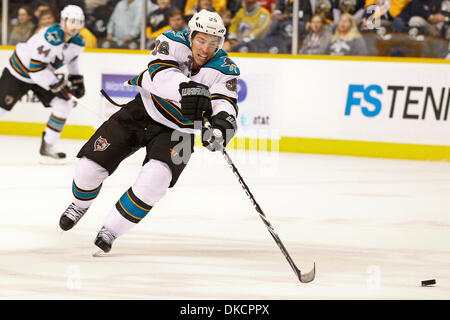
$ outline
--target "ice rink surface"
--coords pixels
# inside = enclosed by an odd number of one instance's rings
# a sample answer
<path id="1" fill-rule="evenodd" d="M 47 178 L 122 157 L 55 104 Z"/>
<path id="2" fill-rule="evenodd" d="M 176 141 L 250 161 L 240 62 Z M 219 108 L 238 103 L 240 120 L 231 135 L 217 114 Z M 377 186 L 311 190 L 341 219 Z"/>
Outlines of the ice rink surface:
<path id="1" fill-rule="evenodd" d="M 269 299 L 450 299 L 450 163 L 300 154 L 271 154 L 230 150 L 230 155 L 299 268 L 308 271 L 316 261 L 317 277 L 311 284 L 300 284 L 221 155 L 198 148 L 177 184 L 135 228 L 115 241 L 111 253 L 104 257 L 92 257 L 97 250 L 93 241 L 105 217 L 118 199 L 134 182 L 144 156 L 141 151 L 124 161 L 117 171 L 105 181 L 102 191 L 85 216 L 73 230 L 63 233 L 58 226 L 59 217 L 72 200 L 71 186 L 76 160 L 75 155 L 84 142 L 79 140 L 61 140 L 58 147 L 68 153 L 69 160 L 66 166 L 46 166 L 38 164 L 39 138 L 0 136 L 0 299 Z M 438 283 L 432 287 L 421 287 L 420 281 L 434 278 Z"/>

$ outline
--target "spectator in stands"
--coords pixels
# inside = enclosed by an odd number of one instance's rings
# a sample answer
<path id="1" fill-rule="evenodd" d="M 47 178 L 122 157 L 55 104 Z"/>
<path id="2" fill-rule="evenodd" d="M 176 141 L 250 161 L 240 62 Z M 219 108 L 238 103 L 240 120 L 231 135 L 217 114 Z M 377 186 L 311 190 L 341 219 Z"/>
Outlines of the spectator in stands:
<path id="1" fill-rule="evenodd" d="M 325 17 L 319 14 L 314 14 L 310 20 L 309 29 L 310 30 L 308 34 L 305 38 L 303 42 L 302 46 L 299 52 L 300 54 L 315 55 L 320 55 L 327 54 L 327 50 L 332 38 L 332 34 L 329 28 L 327 27 Z"/>
<path id="2" fill-rule="evenodd" d="M 333 24 L 334 22 L 333 17 L 333 10 L 336 6 L 336 1 L 338 0 L 310 0 L 311 10 L 312 14 L 320 14 L 325 17 L 325 21 L 329 24 Z M 337 19 L 336 21 L 335 23 L 337 23 Z"/>
<path id="3" fill-rule="evenodd" d="M 333 14 L 333 21 L 337 23 L 339 21 L 341 13 L 348 13 L 352 15 L 358 26 L 362 19 L 365 12 L 364 7 L 366 5 L 364 4 L 371 0 L 335 0 L 335 6 L 332 10 Z"/>
<path id="4" fill-rule="evenodd" d="M 185 20 L 182 11 L 177 9 L 173 9 L 168 15 L 169 24 L 171 32 L 172 31 L 178 32 L 180 31 L 187 30 L 188 28 L 185 22 Z"/>
<path id="5" fill-rule="evenodd" d="M 37 24 L 38 26 L 40 13 L 44 10 L 49 10 L 53 12 L 55 12 L 53 5 L 48 1 L 44 0 L 36 0 L 38 1 L 33 1 L 32 6 L 33 9 L 34 7 L 34 12 L 33 21 L 35 24 L 36 26 Z"/>
<path id="6" fill-rule="evenodd" d="M 171 6 L 171 0 L 157 0 L 158 8 L 149 15 L 147 21 L 147 28 L 146 32 L 147 38 L 147 48 L 151 48 L 154 41 L 160 34 L 170 29 L 168 16 L 171 11 L 174 10 Z"/>
<path id="7" fill-rule="evenodd" d="M 85 48 L 97 48 L 97 39 L 96 37 L 88 28 L 84 27 L 80 30 L 79 34 L 84 38 L 85 42 Z"/>
<path id="8" fill-rule="evenodd" d="M 44 9 L 45 10 L 40 11 L 39 16 L 38 25 L 36 25 L 34 32 L 35 33 L 36 33 L 41 29 L 52 25 L 56 23 L 56 18 L 54 13 L 52 10 L 48 10 Z"/>
<path id="9" fill-rule="evenodd" d="M 35 25 L 32 21 L 33 17 L 33 11 L 31 7 L 27 5 L 24 5 L 18 8 L 17 17 L 19 24 L 13 27 L 11 31 L 10 35 L 8 39 L 8 45 L 15 45 L 20 42 L 25 42 L 32 34 Z"/>
<path id="10" fill-rule="evenodd" d="M 275 7 L 271 16 L 272 22 L 271 30 L 277 33 L 285 33 L 289 36 L 293 35 L 292 34 L 292 25 L 293 5 L 293 1 L 289 0 L 277 0 Z M 306 29 L 306 24 L 310 19 L 312 15 L 312 11 L 311 4 L 309 0 L 305 1 L 301 1 L 299 5 L 299 13 L 300 29 L 300 33 L 304 33 Z"/>
<path id="11" fill-rule="evenodd" d="M 351 15 L 347 13 L 343 13 L 338 21 L 337 28 L 333 36 L 330 44 L 327 51 L 329 55 L 352 56 L 361 56 L 368 55 L 368 50 L 365 41 L 359 32 L 356 23 L 354 19 Z"/>
<path id="12" fill-rule="evenodd" d="M 229 37 L 229 27 L 230 27 L 233 16 L 230 10 L 226 9 L 222 10 L 223 11 L 218 12 L 222 20 L 227 31 L 225 37 L 225 41 L 228 41 Z"/>
<path id="13" fill-rule="evenodd" d="M 230 11 L 233 17 L 234 17 L 237 12 L 242 8 L 242 0 L 227 0 L 226 9 Z"/>
<path id="14" fill-rule="evenodd" d="M 141 21 L 138 17 L 141 17 L 142 0 L 122 0 L 116 5 L 107 25 L 107 33 L 106 40 L 102 45 L 103 48 L 117 47 L 137 49 L 137 45 L 138 37 L 140 33 Z"/>
<path id="15" fill-rule="evenodd" d="M 444 31 L 444 27 L 449 19 L 447 12 L 443 10 L 442 6 L 443 0 L 412 0 L 395 22 L 395 27 L 397 32 L 405 32 L 407 29 L 406 24 L 411 28 L 417 28 L 422 33 L 436 37 L 440 37 Z"/>
<path id="16" fill-rule="evenodd" d="M 365 5 L 365 11 L 363 19 L 361 25 L 361 30 L 383 27 L 387 29 L 393 29 L 394 32 L 396 32 L 395 19 L 401 14 L 403 10 L 408 4 L 412 0 L 366 0 Z"/>
<path id="17" fill-rule="evenodd" d="M 226 51 L 238 51 L 242 47 L 244 52 L 245 50 L 260 51 L 256 49 L 251 50 L 252 42 L 257 39 L 264 38 L 269 31 L 271 21 L 270 14 L 267 9 L 261 7 L 256 0 L 243 0 L 243 7 L 236 14 L 232 20 L 229 30 L 229 38 L 224 44 L 223 49 Z"/>
<path id="18" fill-rule="evenodd" d="M 262 6 L 260 7 L 266 8 L 271 14 L 275 10 L 276 2 L 276 0 L 258 0 L 258 3 Z"/>
<path id="19" fill-rule="evenodd" d="M 187 0 L 184 11 L 184 13 L 187 19 L 188 19 L 192 16 L 197 12 L 198 12 L 202 9 L 206 9 L 212 11 L 216 11 L 218 12 L 225 9 L 226 7 L 227 1 L 225 0 Z"/>

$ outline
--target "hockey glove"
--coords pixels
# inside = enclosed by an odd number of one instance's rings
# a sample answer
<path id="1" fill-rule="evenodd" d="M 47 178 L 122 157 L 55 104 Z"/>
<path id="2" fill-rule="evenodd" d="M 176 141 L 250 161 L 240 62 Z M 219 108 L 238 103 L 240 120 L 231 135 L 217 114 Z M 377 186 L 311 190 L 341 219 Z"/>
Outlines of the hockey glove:
<path id="1" fill-rule="evenodd" d="M 85 94 L 84 77 L 81 75 L 70 75 L 68 76 L 68 80 L 70 83 L 70 91 L 76 98 L 80 98 L 84 96 Z"/>
<path id="2" fill-rule="evenodd" d="M 236 118 L 223 110 L 216 115 L 211 118 L 211 129 L 203 128 L 202 131 L 202 143 L 204 147 L 211 151 L 216 151 L 221 150 L 226 147 L 229 142 L 233 137 L 237 130 Z"/>
<path id="3" fill-rule="evenodd" d="M 202 120 L 203 113 L 208 116 L 212 113 L 211 100 L 210 93 L 207 86 L 193 81 L 184 82 L 179 85 L 179 91 L 181 96 L 181 100 L 180 100 L 183 117 L 184 117 L 192 121 L 198 121 Z"/>
<path id="4" fill-rule="evenodd" d="M 65 78 L 62 78 L 52 85 L 50 85 L 50 91 L 58 97 L 64 100 L 70 100 L 70 94 L 69 89 L 65 80 L 63 79 Z"/>

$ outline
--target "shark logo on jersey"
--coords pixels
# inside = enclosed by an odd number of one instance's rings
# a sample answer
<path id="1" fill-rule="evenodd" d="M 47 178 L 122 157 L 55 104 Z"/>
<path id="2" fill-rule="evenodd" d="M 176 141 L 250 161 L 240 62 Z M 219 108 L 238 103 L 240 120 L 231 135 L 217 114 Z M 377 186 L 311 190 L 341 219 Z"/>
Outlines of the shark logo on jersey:
<path id="1" fill-rule="evenodd" d="M 51 44 L 52 42 L 56 43 L 61 41 L 61 40 L 57 32 L 55 31 L 51 32 L 47 32 L 45 35 L 45 37 Z"/>
<path id="2" fill-rule="evenodd" d="M 237 67 L 230 58 L 226 57 L 224 58 L 224 62 L 221 67 L 229 67 L 229 71 L 237 73 Z"/>
<path id="3" fill-rule="evenodd" d="M 191 70 L 192 69 L 193 59 L 192 55 L 190 55 L 186 58 L 188 58 L 188 60 L 184 62 L 183 61 L 183 65 L 184 65 L 189 69 L 187 70 Z"/>
<path id="4" fill-rule="evenodd" d="M 109 147 L 110 143 L 104 138 L 103 138 L 100 136 L 94 143 L 94 151 L 103 151 L 107 149 Z"/>

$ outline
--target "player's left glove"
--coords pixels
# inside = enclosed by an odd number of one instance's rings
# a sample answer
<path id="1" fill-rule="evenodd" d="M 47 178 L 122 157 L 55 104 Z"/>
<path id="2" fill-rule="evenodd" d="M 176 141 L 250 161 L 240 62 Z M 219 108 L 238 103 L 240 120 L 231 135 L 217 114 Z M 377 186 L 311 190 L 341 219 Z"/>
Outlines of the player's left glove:
<path id="1" fill-rule="evenodd" d="M 76 98 L 80 98 L 84 96 L 85 94 L 84 77 L 81 75 L 70 75 L 68 76 L 68 80 L 70 83 L 70 91 Z"/>
<path id="2" fill-rule="evenodd" d="M 216 151 L 221 150 L 226 147 L 229 142 L 233 137 L 237 130 L 237 126 L 235 116 L 231 115 L 224 111 L 222 111 L 217 114 L 211 118 L 211 129 L 203 128 L 202 131 L 202 143 L 204 147 L 211 151 Z"/>

